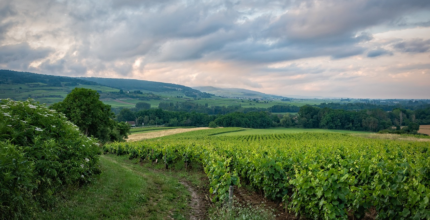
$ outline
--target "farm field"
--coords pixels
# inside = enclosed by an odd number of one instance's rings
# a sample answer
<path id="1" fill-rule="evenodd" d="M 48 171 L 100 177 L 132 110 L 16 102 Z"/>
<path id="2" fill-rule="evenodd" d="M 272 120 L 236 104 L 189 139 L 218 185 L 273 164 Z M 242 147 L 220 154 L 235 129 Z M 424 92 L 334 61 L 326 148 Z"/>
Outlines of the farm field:
<path id="1" fill-rule="evenodd" d="M 228 136 L 216 135 L 222 133 L 230 134 L 242 132 L 240 128 L 217 128 L 190 132 L 130 143 L 115 143 L 104 146 L 104 153 L 122 155 L 126 154 L 131 158 L 139 158 L 145 162 L 157 161 L 163 163 L 167 169 L 181 162 L 185 164 L 198 163 L 203 167 L 209 182 L 210 199 L 215 203 L 225 203 L 228 199 L 229 186 L 250 188 L 263 194 L 269 200 L 281 203 L 281 207 L 286 207 L 290 212 L 307 218 L 338 219 L 354 218 L 361 219 L 366 216 L 370 218 L 391 219 L 400 216 L 406 219 L 414 218 L 421 219 L 430 217 L 430 181 L 427 177 L 430 163 L 430 154 L 428 142 L 407 141 L 365 138 L 343 133 L 310 132 L 304 133 L 273 133 L 273 128 L 268 134 Z"/>
<path id="2" fill-rule="evenodd" d="M 371 132 L 351 131 L 347 130 L 317 129 L 313 129 L 291 128 L 270 128 L 268 129 L 246 129 L 239 131 L 235 132 L 231 132 L 219 134 L 216 136 L 233 136 L 254 135 L 258 135 L 279 134 L 285 134 L 302 133 L 306 132 L 313 133 L 342 133 L 346 134 L 353 133 L 369 133 Z"/>
<path id="3" fill-rule="evenodd" d="M 208 129 L 207 127 L 200 127 L 196 128 L 181 128 L 171 129 L 151 130 L 153 131 L 135 133 L 128 136 L 127 142 L 133 142 L 142 140 L 149 139 L 166 136 L 183 133 L 192 131 Z"/>
<path id="4" fill-rule="evenodd" d="M 155 127 L 139 127 L 131 128 L 130 132 L 132 133 L 130 134 L 141 133 L 150 132 L 163 130 L 172 129 L 179 128 L 177 127 L 157 127 L 153 126 Z"/>
<path id="5" fill-rule="evenodd" d="M 430 135 L 430 125 L 420 125 L 420 129 L 419 127 L 418 133 Z"/>

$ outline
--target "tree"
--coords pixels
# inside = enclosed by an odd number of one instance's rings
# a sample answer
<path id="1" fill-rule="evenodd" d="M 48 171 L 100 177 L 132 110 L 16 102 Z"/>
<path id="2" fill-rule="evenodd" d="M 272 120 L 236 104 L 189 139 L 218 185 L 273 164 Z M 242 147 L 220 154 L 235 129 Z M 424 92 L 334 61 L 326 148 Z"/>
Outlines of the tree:
<path id="1" fill-rule="evenodd" d="M 140 116 L 137 118 L 137 126 L 142 126 L 142 125 L 144 122 L 144 117 Z"/>
<path id="2" fill-rule="evenodd" d="M 288 127 L 292 126 L 292 121 L 290 116 L 291 115 L 287 113 L 287 115 L 286 113 L 280 121 L 281 126 L 286 127 Z"/>
<path id="3" fill-rule="evenodd" d="M 135 121 L 135 115 L 130 109 L 124 108 L 125 109 L 121 109 L 120 113 L 118 115 L 117 120 L 120 121 Z"/>
<path id="4" fill-rule="evenodd" d="M 213 121 L 212 120 L 209 124 L 209 127 L 212 128 L 216 128 L 217 126 L 215 122 Z"/>
<path id="5" fill-rule="evenodd" d="M 119 125 L 114 120 L 115 115 L 111 111 L 111 106 L 105 104 L 99 100 L 99 93 L 94 90 L 82 88 L 74 88 L 63 101 L 52 105 L 51 108 L 56 110 L 65 114 L 69 121 L 73 122 L 86 136 L 94 136 L 103 142 L 110 141 L 122 141 L 125 136 L 129 133 L 129 128 Z M 112 135 L 112 133 L 116 133 L 119 135 Z"/>
<path id="6" fill-rule="evenodd" d="M 408 132 L 411 133 L 415 133 L 419 130 L 419 126 L 420 127 L 418 123 L 411 122 L 410 124 L 409 122 L 408 128 Z"/>
<path id="7" fill-rule="evenodd" d="M 99 100 L 99 95 L 97 91 L 89 89 L 81 88 L 74 88 L 68 96 L 61 102 L 57 103 L 52 106 L 52 108 L 64 113 L 69 120 L 79 127 L 82 132 L 86 135 L 95 135 L 99 127 L 107 126 L 111 127 L 109 118 L 110 119 L 114 118 L 114 114 L 109 110 L 111 109 L 110 105 L 106 105 Z"/>
<path id="8" fill-rule="evenodd" d="M 152 106 L 148 103 L 142 102 L 138 102 L 137 104 L 136 102 L 135 108 L 138 110 L 146 109 L 150 109 L 151 107 Z"/>

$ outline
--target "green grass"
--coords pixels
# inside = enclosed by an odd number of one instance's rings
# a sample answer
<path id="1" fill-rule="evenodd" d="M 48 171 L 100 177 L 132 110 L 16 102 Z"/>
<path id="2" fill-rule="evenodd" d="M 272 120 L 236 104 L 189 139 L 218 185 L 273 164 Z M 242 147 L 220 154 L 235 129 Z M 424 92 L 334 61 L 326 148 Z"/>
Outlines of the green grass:
<path id="1" fill-rule="evenodd" d="M 235 131 L 219 134 L 215 136 L 230 136 L 251 135 L 255 135 L 274 134 L 280 134 L 301 133 L 305 132 L 320 133 L 370 133 L 368 132 L 355 131 L 343 130 L 321 129 L 311 129 L 291 128 L 272 128 L 268 129 L 247 129 L 240 131 Z"/>
<path id="2" fill-rule="evenodd" d="M 186 188 L 180 183 L 176 174 L 171 171 L 163 172 L 155 172 L 143 166 L 138 165 L 137 160 L 128 160 L 127 156 L 102 155 L 100 159 L 102 173 L 96 181 L 84 187 L 77 189 L 70 189 L 65 193 L 66 198 L 59 201 L 57 206 L 51 210 L 37 214 L 37 219 L 155 219 L 188 219 L 190 210 L 188 204 L 190 198 L 190 194 Z M 182 177 L 193 178 L 189 175 L 182 175 Z M 194 178 L 194 182 L 199 183 L 198 178 Z"/>

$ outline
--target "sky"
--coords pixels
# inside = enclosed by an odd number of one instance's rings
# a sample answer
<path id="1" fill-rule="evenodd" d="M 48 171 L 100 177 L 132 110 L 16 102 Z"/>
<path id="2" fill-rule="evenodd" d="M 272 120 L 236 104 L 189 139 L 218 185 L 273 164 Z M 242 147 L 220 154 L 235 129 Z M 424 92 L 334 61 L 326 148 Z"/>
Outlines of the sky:
<path id="1" fill-rule="evenodd" d="M 266 93 L 287 96 L 371 98 L 395 98 L 430 99 L 430 0 L 422 0 L 224 0 L 80 0 L 0 0 L 0 68 L 61 76 L 125 78 L 174 83 L 189 86 L 208 86 L 249 89 Z"/>

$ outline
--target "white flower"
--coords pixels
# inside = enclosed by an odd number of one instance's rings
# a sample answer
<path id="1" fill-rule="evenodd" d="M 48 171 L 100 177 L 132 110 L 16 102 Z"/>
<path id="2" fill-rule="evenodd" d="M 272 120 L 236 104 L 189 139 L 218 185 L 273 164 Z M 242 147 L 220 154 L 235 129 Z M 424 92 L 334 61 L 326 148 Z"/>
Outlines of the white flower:
<path id="1" fill-rule="evenodd" d="M 26 123 L 28 122 L 23 120 L 23 121 L 21 122 Z"/>
<path id="2" fill-rule="evenodd" d="M 36 109 L 38 107 L 31 104 L 30 104 L 27 106 L 33 109 Z"/>
<path id="3" fill-rule="evenodd" d="M 53 125 L 51 126 L 54 128 L 57 126 Z"/>
<path id="4" fill-rule="evenodd" d="M 4 116 L 11 117 L 8 113 L 4 113 L 3 112 Z"/>
<path id="5" fill-rule="evenodd" d="M 1 105 L 2 108 L 11 108 L 9 106 L 5 105 Z"/>
<path id="6" fill-rule="evenodd" d="M 91 161 L 87 158 L 85 158 L 85 161 L 87 162 Z"/>
<path id="7" fill-rule="evenodd" d="M 100 146 L 100 144 L 98 143 L 94 143 L 98 146 Z"/>
<path id="8" fill-rule="evenodd" d="M 13 125 L 6 125 L 10 127 Z"/>
<path id="9" fill-rule="evenodd" d="M 85 147 L 85 145 L 81 145 L 84 147 Z"/>
<path id="10" fill-rule="evenodd" d="M 84 178 L 84 175 L 81 175 L 81 178 Z"/>
<path id="11" fill-rule="evenodd" d="M 84 165 L 82 164 L 79 166 L 82 168 L 84 168 Z"/>
<path id="12" fill-rule="evenodd" d="M 36 127 L 35 130 L 38 131 L 44 131 L 40 128 Z"/>

